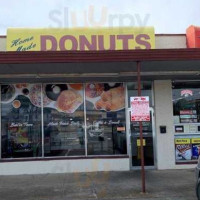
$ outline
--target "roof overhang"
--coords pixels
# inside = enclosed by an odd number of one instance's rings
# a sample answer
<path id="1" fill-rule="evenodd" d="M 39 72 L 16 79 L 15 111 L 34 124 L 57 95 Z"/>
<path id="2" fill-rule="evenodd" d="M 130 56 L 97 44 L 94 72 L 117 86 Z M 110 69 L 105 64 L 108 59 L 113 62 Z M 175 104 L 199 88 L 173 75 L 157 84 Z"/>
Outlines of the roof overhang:
<path id="1" fill-rule="evenodd" d="M 170 79 L 175 80 L 177 79 L 194 80 L 200 79 L 200 49 L 153 49 L 149 50 L 104 51 L 83 51 L 85 52 L 77 51 L 76 52 L 70 51 L 58 51 L 54 52 L 50 51 L 44 52 L 0 52 L 0 82 L 7 82 L 18 81 L 41 82 L 52 81 L 52 77 L 54 81 L 63 81 L 82 82 L 90 80 L 99 81 L 127 81 L 136 80 L 137 76 L 137 62 L 141 62 L 141 72 L 142 80 Z"/>

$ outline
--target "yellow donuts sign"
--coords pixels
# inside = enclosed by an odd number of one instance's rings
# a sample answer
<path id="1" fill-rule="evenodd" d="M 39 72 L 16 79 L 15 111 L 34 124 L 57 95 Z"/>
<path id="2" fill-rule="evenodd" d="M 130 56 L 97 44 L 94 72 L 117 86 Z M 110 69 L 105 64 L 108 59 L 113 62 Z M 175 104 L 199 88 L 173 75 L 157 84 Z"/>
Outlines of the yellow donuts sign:
<path id="1" fill-rule="evenodd" d="M 102 50 L 116 50 L 151 49 L 155 49 L 155 39 L 154 28 L 150 27 L 125 27 L 121 28 L 117 27 L 115 28 L 90 28 L 52 29 L 29 29 L 17 28 L 19 29 L 12 28 L 7 30 L 7 51 L 86 51 L 91 50 L 95 51 Z"/>

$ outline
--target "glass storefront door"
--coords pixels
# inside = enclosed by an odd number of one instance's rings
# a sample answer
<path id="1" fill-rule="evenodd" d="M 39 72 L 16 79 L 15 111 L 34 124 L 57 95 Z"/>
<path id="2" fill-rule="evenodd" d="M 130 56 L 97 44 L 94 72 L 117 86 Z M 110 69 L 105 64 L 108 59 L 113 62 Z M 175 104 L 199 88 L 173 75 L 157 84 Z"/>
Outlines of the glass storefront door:
<path id="1" fill-rule="evenodd" d="M 149 168 L 154 168 L 155 164 L 155 152 L 154 147 L 155 147 L 154 143 L 155 133 L 154 112 L 153 108 L 154 104 L 153 97 L 153 91 L 152 82 L 144 81 L 146 82 L 141 82 L 141 95 L 144 96 L 149 96 L 150 104 L 151 121 L 149 122 L 143 122 L 143 136 L 145 144 L 144 148 L 144 152 L 145 166 Z M 139 123 L 137 122 L 131 122 L 130 119 L 130 110 L 131 109 L 127 109 L 126 116 L 127 122 L 126 127 L 127 125 L 127 132 L 128 150 L 130 158 L 130 167 L 134 169 L 138 167 L 140 167 L 141 163 L 140 150 L 139 142 L 140 143 L 139 139 L 140 135 L 139 130 Z M 138 90 L 137 92 L 138 87 L 136 82 L 130 82 L 128 83 L 127 84 L 127 102 L 128 108 L 130 108 L 130 97 L 138 96 Z"/>
<path id="2" fill-rule="evenodd" d="M 148 122 L 142 122 L 143 137 L 144 151 L 144 158 L 145 166 L 149 166 L 154 167 L 155 163 L 154 158 L 154 147 L 153 143 L 154 135 L 154 113 L 152 108 L 150 108 L 150 112 L 151 120 Z M 129 147 L 131 168 L 136 168 L 140 166 L 141 166 L 140 144 L 140 137 L 139 122 L 131 122 L 131 120 L 129 120 L 128 125 L 129 129 L 129 140 L 130 144 Z M 129 119 L 130 119 L 130 109 L 128 109 L 128 115 Z"/>

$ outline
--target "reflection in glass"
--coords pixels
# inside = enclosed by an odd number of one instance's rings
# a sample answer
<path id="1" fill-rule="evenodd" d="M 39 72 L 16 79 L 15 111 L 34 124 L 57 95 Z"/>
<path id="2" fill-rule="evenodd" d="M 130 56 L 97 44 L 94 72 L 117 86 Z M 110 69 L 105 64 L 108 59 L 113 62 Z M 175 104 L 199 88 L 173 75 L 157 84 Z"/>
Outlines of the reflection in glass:
<path id="1" fill-rule="evenodd" d="M 85 90 L 86 98 L 87 133 L 88 145 L 87 150 L 89 155 L 102 155 L 123 154 L 127 154 L 126 142 L 125 119 L 125 91 L 124 87 L 122 83 L 88 83 Z"/>
<path id="2" fill-rule="evenodd" d="M 195 123 L 200 122 L 200 93 L 199 82 L 194 82 L 174 82 L 172 87 L 173 87 L 172 93 L 173 97 L 173 104 L 174 118 L 174 122 L 175 124 L 180 123 Z"/>
<path id="3" fill-rule="evenodd" d="M 153 106 L 152 101 L 152 83 L 150 82 L 141 82 L 141 96 L 149 96 L 150 103 L 150 107 L 152 107 Z M 138 96 L 138 87 L 136 82 L 129 82 L 131 83 L 127 83 L 128 95 L 128 102 L 130 108 L 130 97 Z"/>
<path id="4" fill-rule="evenodd" d="M 9 158 L 32 157 L 36 157 L 41 156 L 41 86 L 37 84 L 16 84 L 14 85 L 1 85 L 1 131 L 2 147 L 2 158 Z"/>
<path id="5" fill-rule="evenodd" d="M 43 102 L 44 110 L 43 108 L 44 118 L 44 152 L 45 156 L 68 156 L 85 155 L 85 146 L 84 125 L 83 86 L 82 84 L 47 84 L 43 86 L 44 97 Z"/>
<path id="6" fill-rule="evenodd" d="M 150 121 L 144 122 L 142 122 L 142 126 L 143 138 L 145 142 L 144 149 L 144 158 L 145 166 L 153 166 L 154 164 L 154 159 L 153 144 L 152 125 L 152 112 L 150 116 L 151 116 Z M 132 165 L 135 166 L 141 166 L 141 154 L 140 147 L 138 144 L 139 141 L 140 143 L 140 135 L 139 122 L 131 122 L 130 126 L 131 132 L 131 137 L 132 155 Z"/>

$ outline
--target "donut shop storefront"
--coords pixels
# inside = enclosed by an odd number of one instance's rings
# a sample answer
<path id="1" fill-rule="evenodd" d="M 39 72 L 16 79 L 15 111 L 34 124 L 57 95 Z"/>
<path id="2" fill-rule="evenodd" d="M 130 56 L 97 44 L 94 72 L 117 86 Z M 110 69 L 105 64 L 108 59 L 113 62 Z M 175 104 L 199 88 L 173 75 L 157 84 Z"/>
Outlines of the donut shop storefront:
<path id="1" fill-rule="evenodd" d="M 150 122 L 143 122 L 144 156 L 146 168 L 168 169 L 193 167 L 196 160 L 191 160 L 190 164 L 184 163 L 178 164 L 175 159 L 173 106 L 172 95 L 172 81 L 181 80 L 198 80 L 196 73 L 200 58 L 199 50 L 183 48 L 179 49 L 156 49 L 154 29 L 150 28 L 74 29 L 8 29 L 6 41 L 8 51 L 0 52 L 1 112 L 1 133 L 0 174 L 28 174 L 51 173 L 130 170 L 139 168 L 141 163 L 139 137 L 139 123 L 130 121 L 130 97 L 137 96 L 138 65 L 141 69 L 141 87 L 143 96 L 149 96 L 150 102 Z M 162 134 L 161 127 L 166 127 L 166 132 Z"/>

